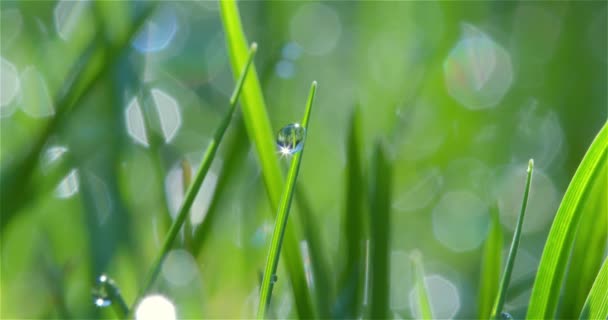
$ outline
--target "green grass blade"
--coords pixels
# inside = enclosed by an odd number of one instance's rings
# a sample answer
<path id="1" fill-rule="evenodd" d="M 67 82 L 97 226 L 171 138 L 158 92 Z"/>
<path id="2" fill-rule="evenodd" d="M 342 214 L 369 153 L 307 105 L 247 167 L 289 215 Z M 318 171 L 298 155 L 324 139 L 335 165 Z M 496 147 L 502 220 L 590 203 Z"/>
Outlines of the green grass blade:
<path id="1" fill-rule="evenodd" d="M 580 317 L 580 319 L 606 319 L 608 316 L 608 259 L 605 259 L 594 283 L 584 304 Z"/>
<path id="2" fill-rule="evenodd" d="M 94 293 L 94 296 L 105 299 L 105 298 L 109 299 L 116 315 L 119 318 L 125 318 L 129 314 L 129 310 L 127 305 L 121 294 L 119 289 L 113 280 L 103 273 L 99 278 L 99 288 L 96 288 L 99 292 Z"/>
<path id="3" fill-rule="evenodd" d="M 82 55 L 82 59 L 88 59 L 81 70 L 81 63 L 77 62 L 73 71 L 77 72 L 74 80 L 69 82 L 66 88 L 62 88 L 58 96 L 53 103 L 56 107 L 57 112 L 45 125 L 40 134 L 35 138 L 33 143 L 11 162 L 3 166 L 0 178 L 0 212 L 2 212 L 2 219 L 0 219 L 0 230 L 4 230 L 15 214 L 28 202 L 27 197 L 32 195 L 30 183 L 31 177 L 41 153 L 49 138 L 60 127 L 67 117 L 76 107 L 80 106 L 83 99 L 101 80 L 105 78 L 119 59 L 123 50 L 128 47 L 132 39 L 155 10 L 157 4 L 152 4 L 139 16 L 123 38 L 113 47 L 108 50 L 98 49 L 92 53 L 87 50 Z M 90 49 L 97 49 L 94 43 L 98 40 L 96 36 L 91 44 Z M 96 62 L 103 59 L 103 66 Z"/>
<path id="4" fill-rule="evenodd" d="M 289 211 L 296 181 L 305 145 L 305 140 L 303 140 L 304 146 L 292 159 L 288 174 L 287 181 L 279 207 L 276 220 L 265 270 L 264 272 L 260 294 L 257 317 L 260 319 L 264 318 L 266 314 L 266 309 L 270 301 L 273 286 L 276 279 L 276 271 L 284 235 L 286 229 Z M 315 81 L 312 83 L 302 123 L 302 127 L 307 130 L 311 111 L 317 85 Z"/>
<path id="5" fill-rule="evenodd" d="M 511 245 L 502 279 L 499 286 L 498 294 L 495 301 L 492 312 L 492 319 L 496 319 L 502 311 L 505 302 L 506 294 L 510 281 L 518 248 L 521 235 L 526 208 L 527 206 L 533 171 L 533 167 L 534 163 L 532 159 L 530 159 L 528 164 L 526 181 L 522 203 L 521 209 L 518 218 Z"/>
<path id="6" fill-rule="evenodd" d="M 213 138 L 207 148 L 202 161 L 184 199 L 177 216 L 172 224 L 161 249 L 151 269 L 139 295 L 135 303 L 148 291 L 154 282 L 159 272 L 165 257 L 171 248 L 174 240 L 182 226 L 188 214 L 198 192 L 211 165 L 217 151 L 219 145 L 229 125 L 236 108 L 239 95 L 256 51 L 257 46 L 255 43 L 251 45 L 247 62 L 244 67 L 230 100 L 230 106 L 220 125 L 214 134 Z"/>
<path id="7" fill-rule="evenodd" d="M 420 312 L 421 319 L 432 319 L 432 312 L 429 299 L 424 277 L 424 270 L 421 255 L 419 251 L 414 251 L 411 255 L 412 265 L 412 269 L 414 274 L 414 278 L 415 288 L 417 295 L 417 300 L 418 308 Z"/>
<path id="8" fill-rule="evenodd" d="M 598 178 L 602 166 L 606 160 L 606 151 L 608 147 L 608 121 L 600 131 L 589 148 L 567 189 L 553 223 L 541 258 L 530 301 L 527 315 L 527 319 L 544 319 L 553 318 L 559 298 L 561 286 L 579 221 L 583 212 L 581 208 L 583 203 L 587 200 L 593 181 Z M 598 252 L 594 254 L 604 254 Z"/>
<path id="9" fill-rule="evenodd" d="M 283 188 L 283 175 L 276 154 L 274 132 L 271 127 L 260 85 L 257 73 L 254 66 L 245 84 L 241 100 L 243 118 L 247 132 L 253 145 L 262 168 L 262 173 L 273 214 L 277 212 Z M 284 243 L 287 250 L 283 250 L 288 274 L 290 278 L 297 311 L 301 318 L 310 318 L 314 317 L 313 309 L 309 294 L 296 234 L 288 227 Z M 225 32 L 232 71 L 236 78 L 236 72 L 241 69 L 245 61 L 246 51 L 246 41 L 241 22 L 236 1 L 231 0 L 220 1 L 220 12 Z"/>
<path id="10" fill-rule="evenodd" d="M 370 225 L 370 258 L 371 262 L 370 269 L 371 284 L 370 289 L 370 318 L 377 319 L 387 319 L 389 316 L 389 273 L 390 220 L 391 196 L 391 165 L 387 159 L 384 147 L 379 142 L 375 147 L 372 174 L 370 200 L 370 213 L 369 217 Z"/>
<path id="11" fill-rule="evenodd" d="M 353 111 L 351 119 L 349 134 L 347 140 L 347 155 L 346 200 L 345 209 L 343 213 L 341 228 L 344 236 L 341 240 L 342 245 L 340 251 L 345 253 L 345 263 L 339 275 L 338 294 L 336 304 L 336 315 L 341 318 L 358 318 L 361 305 L 364 263 L 363 257 L 364 231 L 363 201 L 365 196 L 361 157 L 359 148 L 361 140 L 360 114 L 358 108 Z"/>
<path id="12" fill-rule="evenodd" d="M 478 319 L 488 319 L 490 318 L 493 305 L 498 292 L 498 288 L 500 280 L 500 271 L 502 263 L 503 237 L 502 227 L 500 221 L 497 207 L 495 205 L 492 211 L 492 217 L 491 228 L 485 242 L 483 252 L 481 275 L 478 300 Z"/>

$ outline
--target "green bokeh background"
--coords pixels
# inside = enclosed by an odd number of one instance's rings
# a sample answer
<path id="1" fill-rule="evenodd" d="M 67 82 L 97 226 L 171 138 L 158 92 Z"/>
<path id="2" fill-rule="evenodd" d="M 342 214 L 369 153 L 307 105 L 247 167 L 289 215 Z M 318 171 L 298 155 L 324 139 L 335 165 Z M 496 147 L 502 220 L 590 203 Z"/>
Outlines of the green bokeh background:
<path id="1" fill-rule="evenodd" d="M 240 1 L 239 8 L 248 40 L 259 43 L 256 64 L 274 130 L 301 118 L 309 84 L 315 79 L 319 84 L 298 183 L 310 203 L 332 272 L 340 266 L 340 218 L 345 207 L 345 144 L 351 111 L 357 105 L 362 113 L 364 162 L 367 169 L 374 141 L 385 139 L 394 165 L 393 185 L 391 299 L 395 317 L 412 318 L 410 266 L 403 256 L 416 248 L 423 253 L 427 274 L 441 276 L 457 289 L 459 307 L 453 317 L 475 318 L 481 246 L 459 251 L 438 239 L 436 228 L 444 228 L 455 246 L 461 239 L 484 238 L 484 218 L 475 218 L 464 227 L 434 218 L 444 195 L 457 190 L 474 194 L 484 206 L 481 215 L 487 218 L 492 207 L 510 189 L 519 202 L 527 160 L 534 157 L 540 177 L 532 182 L 532 198 L 541 212 L 529 211 L 527 224 L 542 221 L 523 236 L 516 274 L 529 289 L 555 209 L 588 145 L 607 118 L 607 8 L 605 2 L 490 2 L 438 1 L 368 2 Z M 170 183 L 170 172 L 177 173 L 184 158 L 195 166 L 227 107 L 233 84 L 218 7 L 213 1 L 175 1 L 160 4 L 159 28 L 153 37 L 168 33 L 166 47 L 150 53 L 130 46 L 103 80 L 52 134 L 46 148 L 59 145 L 68 148 L 60 165 L 48 165 L 42 155 L 30 189 L 24 190 L 18 212 L 2 212 L 2 219 L 10 219 L 1 231 L 0 318 L 79 318 L 112 317 L 111 310 L 94 308 L 90 294 L 97 276 L 105 271 L 117 282 L 129 304 L 134 298 L 171 222 L 169 205 L 180 187 Z M 241 318 L 254 316 L 259 276 L 265 261 L 273 222 L 256 155 L 237 114 L 212 168 L 212 176 L 224 186 L 221 193 L 203 188 L 213 200 L 214 219 L 206 226 L 205 243 L 195 252 L 175 259 L 178 273 L 193 273 L 188 283 L 173 282 L 167 267 L 154 289 L 173 300 L 180 318 Z M 24 111 L 45 104 L 46 96 L 54 97 L 69 79 L 69 72 L 91 40 L 105 30 L 110 41 L 129 27 L 146 2 L 104 2 L 98 12 L 91 2 L 1 1 L 2 95 L 17 71 L 21 89 L 9 103 L 2 105 L 0 159 L 3 168 L 29 147 L 49 117 L 34 117 Z M 453 49 L 472 31 L 487 47 L 470 46 L 457 59 L 465 78 L 509 77 L 486 70 L 505 61 L 490 57 L 502 47 L 508 56 L 512 78 L 494 106 L 474 111 L 449 91 Z M 171 142 L 163 141 L 159 118 L 149 91 L 156 87 L 176 100 L 182 123 Z M 126 129 L 125 109 L 136 95 L 147 122 L 148 148 L 134 142 Z M 287 280 L 277 282 L 275 314 L 282 317 L 296 316 Z M 66 199 L 56 197 L 55 187 L 70 169 L 78 169 L 78 192 Z M 525 315 L 525 289 L 523 299 L 508 299 L 506 309 L 518 317 Z M 504 213 L 505 239 L 510 239 L 515 216 Z M 469 90 L 473 96 L 486 92 L 463 80 L 455 90 Z M 33 67 L 41 74 L 44 85 L 22 75 Z M 534 199 L 535 188 L 547 188 L 550 196 Z M 64 21 L 68 36 L 60 37 L 56 21 Z M 234 161 L 227 161 L 230 149 L 224 145 L 236 145 Z M 431 300 L 455 301 L 453 296 L 432 296 Z M 451 219 L 468 221 L 466 212 Z M 521 179 L 513 179 L 511 173 L 519 169 Z M 288 279 L 280 266 L 278 279 Z M 513 191 L 511 180 L 522 185 Z M 106 63 L 104 57 L 92 63 Z"/>

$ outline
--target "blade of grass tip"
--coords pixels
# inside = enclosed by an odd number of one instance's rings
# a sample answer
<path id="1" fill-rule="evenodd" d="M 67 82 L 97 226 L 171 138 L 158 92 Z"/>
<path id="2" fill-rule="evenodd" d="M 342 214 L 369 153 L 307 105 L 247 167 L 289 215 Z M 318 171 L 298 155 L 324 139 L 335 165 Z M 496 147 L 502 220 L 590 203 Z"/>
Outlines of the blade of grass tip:
<path id="1" fill-rule="evenodd" d="M 103 273 L 99 278 L 99 282 L 100 288 L 98 288 L 99 292 L 96 293 L 96 299 L 101 299 L 100 302 L 95 301 L 95 304 L 102 305 L 104 299 L 108 299 L 113 307 L 115 313 L 118 318 L 125 318 L 129 314 L 129 310 L 127 305 L 121 294 L 119 289 L 113 280 Z"/>
<path id="2" fill-rule="evenodd" d="M 346 186 L 346 201 L 341 224 L 343 232 L 340 251 L 345 253 L 345 263 L 339 275 L 335 313 L 338 317 L 351 319 L 358 318 L 362 301 L 364 260 L 363 261 L 364 227 L 363 204 L 365 195 L 359 146 L 361 145 L 360 110 L 355 108 L 351 116 L 350 127 L 347 142 L 347 174 L 345 182 Z"/>
<path id="3" fill-rule="evenodd" d="M 275 150 L 274 139 L 274 132 L 271 127 L 258 77 L 254 65 L 252 71 L 245 84 L 241 101 L 243 118 L 248 135 L 256 150 L 256 154 L 262 169 L 262 175 L 270 202 L 273 216 L 277 211 L 282 194 L 283 186 L 283 176 Z M 297 238 L 293 228 L 288 228 L 285 237 L 284 259 L 290 279 L 297 312 L 301 318 L 311 318 L 315 317 L 307 285 Z M 237 6 L 235 0 L 222 0 L 220 4 L 220 13 L 225 32 L 232 71 L 235 77 L 244 64 L 246 48 L 246 41 Z"/>
<path id="4" fill-rule="evenodd" d="M 17 157 L 15 161 L 2 168 L 0 183 L 0 210 L 2 214 L 0 221 L 0 231 L 4 228 L 24 204 L 28 203 L 25 198 L 33 193 L 23 191 L 28 189 L 32 172 L 48 139 L 57 129 L 71 111 L 78 106 L 83 99 L 101 79 L 105 77 L 111 69 L 109 66 L 113 65 L 117 62 L 121 52 L 129 45 L 130 41 L 136 34 L 154 11 L 157 4 L 153 3 L 140 15 L 122 40 L 110 50 L 104 64 L 100 67 L 97 63 L 85 63 L 84 70 L 80 70 L 73 81 L 69 81 L 67 87 L 61 90 L 59 95 L 54 102 L 57 112 L 45 126 L 34 140 L 33 144 Z M 88 62 L 92 61 L 104 54 L 103 52 L 95 52 L 89 58 Z M 89 56 L 90 52 L 84 52 L 83 57 Z"/>
<path id="5" fill-rule="evenodd" d="M 497 319 L 502 311 L 511 277 L 522 231 L 524 218 L 528 200 L 532 177 L 534 163 L 533 159 L 530 159 L 528 165 L 524 193 L 521 207 L 508 256 L 502 279 L 499 286 L 498 292 L 492 311 L 492 319 Z"/>
<path id="6" fill-rule="evenodd" d="M 528 308 L 527 319 L 543 319 L 554 318 L 557 304 L 559 299 L 561 286 L 580 218 L 584 211 L 580 209 L 589 196 L 591 187 L 600 174 L 601 168 L 606 163 L 606 154 L 608 147 L 608 122 L 606 122 L 592 143 L 575 173 L 565 193 L 551 227 L 539 265 Z M 604 254 L 601 252 L 589 252 L 589 254 Z M 605 193 L 597 196 L 605 196 Z"/>
<path id="7" fill-rule="evenodd" d="M 417 298 L 418 309 L 420 313 L 420 317 L 423 319 L 432 319 L 432 312 L 429 298 L 426 286 L 425 279 L 425 274 L 421 254 L 418 250 L 414 250 L 410 256 L 412 263 L 412 268 L 414 276 L 415 290 L 416 290 Z"/>
<path id="8" fill-rule="evenodd" d="M 494 302 L 497 295 L 500 278 L 500 272 L 502 261 L 503 237 L 502 227 L 500 222 L 497 205 L 494 205 L 492 211 L 491 228 L 484 245 L 482 260 L 482 264 L 480 284 L 478 298 L 478 319 L 486 319 L 490 318 Z"/>
<path id="9" fill-rule="evenodd" d="M 588 295 L 579 318 L 582 319 L 608 319 L 608 259 L 605 259 L 599 272 Z"/>
<path id="10" fill-rule="evenodd" d="M 389 318 L 389 264 L 390 224 L 391 180 L 391 166 L 386 156 L 384 147 L 379 142 L 375 148 L 371 182 L 369 222 L 370 220 L 370 254 L 371 260 L 370 273 L 371 279 L 370 296 L 370 317 L 374 319 L 385 319 Z"/>
<path id="11" fill-rule="evenodd" d="M 304 139 L 302 148 L 292 159 L 284 191 L 280 202 L 267 260 L 266 266 L 263 277 L 258 308 L 257 318 L 262 320 L 265 316 L 267 307 L 270 301 L 274 283 L 276 280 L 276 271 L 284 235 L 287 224 L 288 216 L 295 185 L 306 141 Z M 308 124 L 316 90 L 317 84 L 315 80 L 311 86 L 302 123 L 302 127 L 306 130 L 308 129 Z"/>
<path id="12" fill-rule="evenodd" d="M 243 70 L 230 99 L 230 106 L 207 148 L 203 159 L 189 188 L 178 212 L 178 214 L 170 228 L 162 247 L 149 273 L 146 281 L 135 303 L 149 290 L 158 274 L 163 261 L 166 255 L 171 248 L 174 240 L 182 226 L 188 214 L 214 158 L 219 145 L 229 125 L 237 105 L 238 96 L 241 90 L 254 56 L 258 46 L 254 42 L 250 48 L 248 61 Z"/>

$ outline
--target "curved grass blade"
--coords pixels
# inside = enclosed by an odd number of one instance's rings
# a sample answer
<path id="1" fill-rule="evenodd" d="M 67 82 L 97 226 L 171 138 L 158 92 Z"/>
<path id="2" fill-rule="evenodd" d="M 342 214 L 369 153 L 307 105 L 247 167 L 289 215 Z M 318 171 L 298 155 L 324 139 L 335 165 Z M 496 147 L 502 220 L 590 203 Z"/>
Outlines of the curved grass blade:
<path id="1" fill-rule="evenodd" d="M 113 280 L 103 273 L 98 280 L 98 286 L 93 294 L 95 298 L 94 304 L 101 306 L 101 305 L 105 299 L 109 300 L 113 308 L 115 313 L 118 318 L 125 318 L 129 314 L 129 310 L 127 305 L 121 294 L 119 289 Z"/>
<path id="2" fill-rule="evenodd" d="M 492 319 L 497 319 L 502 311 L 505 302 L 506 294 L 510 281 L 522 231 L 524 218 L 528 200 L 532 177 L 534 162 L 531 158 L 528 164 L 526 181 L 522 203 L 511 245 L 507 259 L 507 261 L 501 282 L 499 286 L 498 293 L 492 311 Z"/>
<path id="3" fill-rule="evenodd" d="M 498 288 L 500 280 L 500 271 L 502 263 L 503 237 L 502 227 L 500 221 L 497 206 L 493 206 L 491 228 L 484 245 L 483 253 L 480 285 L 478 299 L 478 319 L 487 319 L 491 317 L 492 308 L 498 292 Z"/>
<path id="4" fill-rule="evenodd" d="M 420 313 L 422 319 L 432 319 L 432 312 L 426 287 L 424 277 L 424 270 L 421 255 L 419 251 L 414 251 L 411 255 L 412 267 L 413 272 L 414 270 L 414 279 L 415 287 L 417 295 L 417 302 Z"/>
<path id="5" fill-rule="evenodd" d="M 242 113 L 246 129 L 252 143 L 255 147 L 261 168 L 273 215 L 277 211 L 282 194 L 283 186 L 283 175 L 276 155 L 274 141 L 274 132 L 271 127 L 257 73 L 254 66 L 251 75 L 247 78 L 242 95 Z M 296 235 L 289 227 L 285 235 L 284 259 L 290 279 L 297 311 L 301 318 L 315 318 L 313 311 Z M 246 41 L 241 22 L 236 1 L 232 0 L 220 1 L 220 13 L 225 32 L 232 70 L 235 77 L 244 64 L 246 55 Z"/>
<path id="6" fill-rule="evenodd" d="M 559 299 L 561 286 L 580 218 L 583 213 L 582 204 L 588 199 L 593 181 L 598 178 L 601 168 L 606 163 L 606 154 L 608 147 L 608 122 L 606 122 L 590 146 L 567 189 L 553 223 L 541 258 L 530 301 L 527 315 L 527 319 L 543 319 L 554 318 L 557 304 Z M 598 252 L 594 254 L 604 254 Z"/>
<path id="7" fill-rule="evenodd" d="M 594 283 L 584 304 L 580 317 L 580 319 L 606 319 L 608 316 L 608 259 L 605 259 Z"/>
<path id="8" fill-rule="evenodd" d="M 344 236 L 341 241 L 342 245 L 340 251 L 345 253 L 345 263 L 339 275 L 338 292 L 335 312 L 338 317 L 352 319 L 359 317 L 363 291 L 363 275 L 364 265 L 363 254 L 364 232 L 363 200 L 365 195 L 359 147 L 361 141 L 360 114 L 357 107 L 352 113 L 349 134 L 347 141 L 347 153 L 346 202 L 342 220 L 342 228 Z"/>
<path id="9" fill-rule="evenodd" d="M 374 163 L 372 171 L 369 220 L 370 222 L 370 256 L 371 260 L 370 273 L 371 280 L 370 293 L 370 318 L 377 319 L 385 319 L 389 318 L 389 267 L 390 221 L 391 183 L 391 165 L 387 159 L 384 147 L 378 142 L 375 148 Z"/>
<path id="10" fill-rule="evenodd" d="M 276 219 L 265 270 L 263 277 L 258 308 L 257 318 L 262 320 L 265 316 L 267 307 L 270 301 L 271 296 L 274 283 L 276 280 L 276 271 L 284 235 L 286 229 L 288 216 L 295 185 L 305 145 L 304 140 L 304 146 L 292 159 L 284 192 L 283 193 Z M 312 83 L 306 106 L 304 118 L 301 125 L 306 131 L 308 128 L 308 124 L 317 85 L 316 81 Z"/>
<path id="11" fill-rule="evenodd" d="M 186 194 L 177 216 L 172 224 L 161 249 L 150 271 L 142 289 L 135 303 L 150 289 L 160 270 L 163 260 L 171 248 L 174 240 L 182 226 L 188 214 L 198 192 L 211 165 L 217 151 L 219 145 L 229 125 L 237 105 L 237 101 L 250 66 L 258 46 L 254 42 L 249 49 L 249 56 L 247 61 L 230 99 L 230 107 L 208 146 L 202 161 L 192 182 Z"/>

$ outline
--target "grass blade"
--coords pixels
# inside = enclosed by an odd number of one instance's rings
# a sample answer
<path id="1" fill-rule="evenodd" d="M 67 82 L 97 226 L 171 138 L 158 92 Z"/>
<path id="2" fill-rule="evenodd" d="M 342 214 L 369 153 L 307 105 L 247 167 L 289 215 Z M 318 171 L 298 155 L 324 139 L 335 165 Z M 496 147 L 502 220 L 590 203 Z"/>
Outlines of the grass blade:
<path id="1" fill-rule="evenodd" d="M 594 283 L 584 304 L 580 317 L 580 319 L 606 319 L 608 316 L 608 259 L 605 259 Z"/>
<path id="2" fill-rule="evenodd" d="M 206 151 L 202 161 L 181 205 L 177 216 L 172 224 L 161 249 L 151 269 L 139 295 L 135 303 L 150 289 L 160 270 L 163 260 L 171 248 L 174 240 L 182 226 L 188 214 L 197 194 L 212 163 L 219 145 L 229 125 L 237 105 L 237 101 L 257 48 L 255 43 L 250 46 L 248 59 L 245 65 L 231 97 L 229 109 L 215 133 Z"/>
<path id="3" fill-rule="evenodd" d="M 421 255 L 419 251 L 416 251 L 411 254 L 412 265 L 412 269 L 414 272 L 414 278 L 415 288 L 417 295 L 417 299 L 418 307 L 422 319 L 432 319 L 432 312 L 426 287 L 424 276 L 424 270 Z"/>
<path id="4" fill-rule="evenodd" d="M 270 301 L 273 286 L 276 279 L 276 271 L 284 235 L 287 224 L 288 216 L 295 185 L 304 149 L 303 147 L 292 159 L 288 174 L 287 181 L 280 204 L 276 220 L 265 270 L 263 277 L 258 308 L 258 312 L 257 316 L 260 320 L 266 316 L 266 309 Z M 303 120 L 301 125 L 305 130 L 307 129 L 317 84 L 313 81 L 310 91 Z"/>
<path id="5" fill-rule="evenodd" d="M 521 209 L 518 218 L 507 260 L 502 279 L 500 283 L 497 296 L 492 311 L 492 319 L 497 319 L 502 311 L 504 304 L 508 287 L 513 269 L 521 235 L 525 213 L 527 205 L 531 183 L 534 163 L 532 159 L 530 159 L 528 164 L 526 181 L 522 203 Z"/>
<path id="6" fill-rule="evenodd" d="M 497 207 L 495 205 L 492 211 L 492 217 L 491 228 L 485 242 L 483 252 L 480 286 L 478 298 L 478 319 L 489 319 L 491 315 L 493 305 L 497 296 L 500 279 L 500 271 L 502 263 L 503 237 L 502 227 L 500 221 Z"/>
<path id="7" fill-rule="evenodd" d="M 389 250 L 390 238 L 391 177 L 391 166 L 386 156 L 384 147 L 380 143 L 376 143 L 372 173 L 370 200 L 370 255 L 371 259 L 370 274 L 371 279 L 370 294 L 370 318 L 377 319 L 385 319 L 389 318 L 389 261 L 390 254 Z"/>
<path id="8" fill-rule="evenodd" d="M 257 73 L 253 66 L 252 73 L 246 81 L 242 96 L 242 112 L 246 130 L 257 152 L 256 153 L 262 168 L 262 173 L 273 214 L 277 211 L 283 188 L 283 175 L 276 155 L 274 141 L 274 132 L 271 127 Z M 314 317 L 297 239 L 295 234 L 289 227 L 284 237 L 286 250 L 283 250 L 287 271 L 291 281 L 296 307 L 301 318 L 310 318 Z M 220 1 L 220 13 L 225 32 L 232 70 L 235 77 L 237 73 L 245 63 L 246 41 L 235 0 Z"/>
<path id="9" fill-rule="evenodd" d="M 530 301 L 527 315 L 527 319 L 544 319 L 553 318 L 559 298 L 561 286 L 580 218 L 583 213 L 581 209 L 583 203 L 588 199 L 593 181 L 598 178 L 602 166 L 606 161 L 606 152 L 608 145 L 608 122 L 606 122 L 590 146 L 567 189 L 553 223 L 541 258 Z M 594 254 L 604 254 L 598 252 Z M 600 195 L 605 196 L 605 193 Z"/>
<path id="10" fill-rule="evenodd" d="M 110 301 L 115 313 L 118 318 L 125 318 L 129 314 L 129 310 L 127 305 L 114 281 L 106 275 L 102 274 L 98 280 L 98 286 L 99 286 L 93 294 L 96 300 L 93 302 L 97 305 L 102 305 L 103 301 L 106 299 Z"/>
<path id="11" fill-rule="evenodd" d="M 361 161 L 359 147 L 361 143 L 360 135 L 361 133 L 359 108 L 353 111 L 347 143 L 347 150 L 346 205 L 341 225 L 344 236 L 341 242 L 344 246 L 339 249 L 345 253 L 345 263 L 339 275 L 338 294 L 336 304 L 336 315 L 341 318 L 358 318 L 361 305 L 364 263 L 363 256 L 364 231 L 363 200 L 365 195 Z"/>

